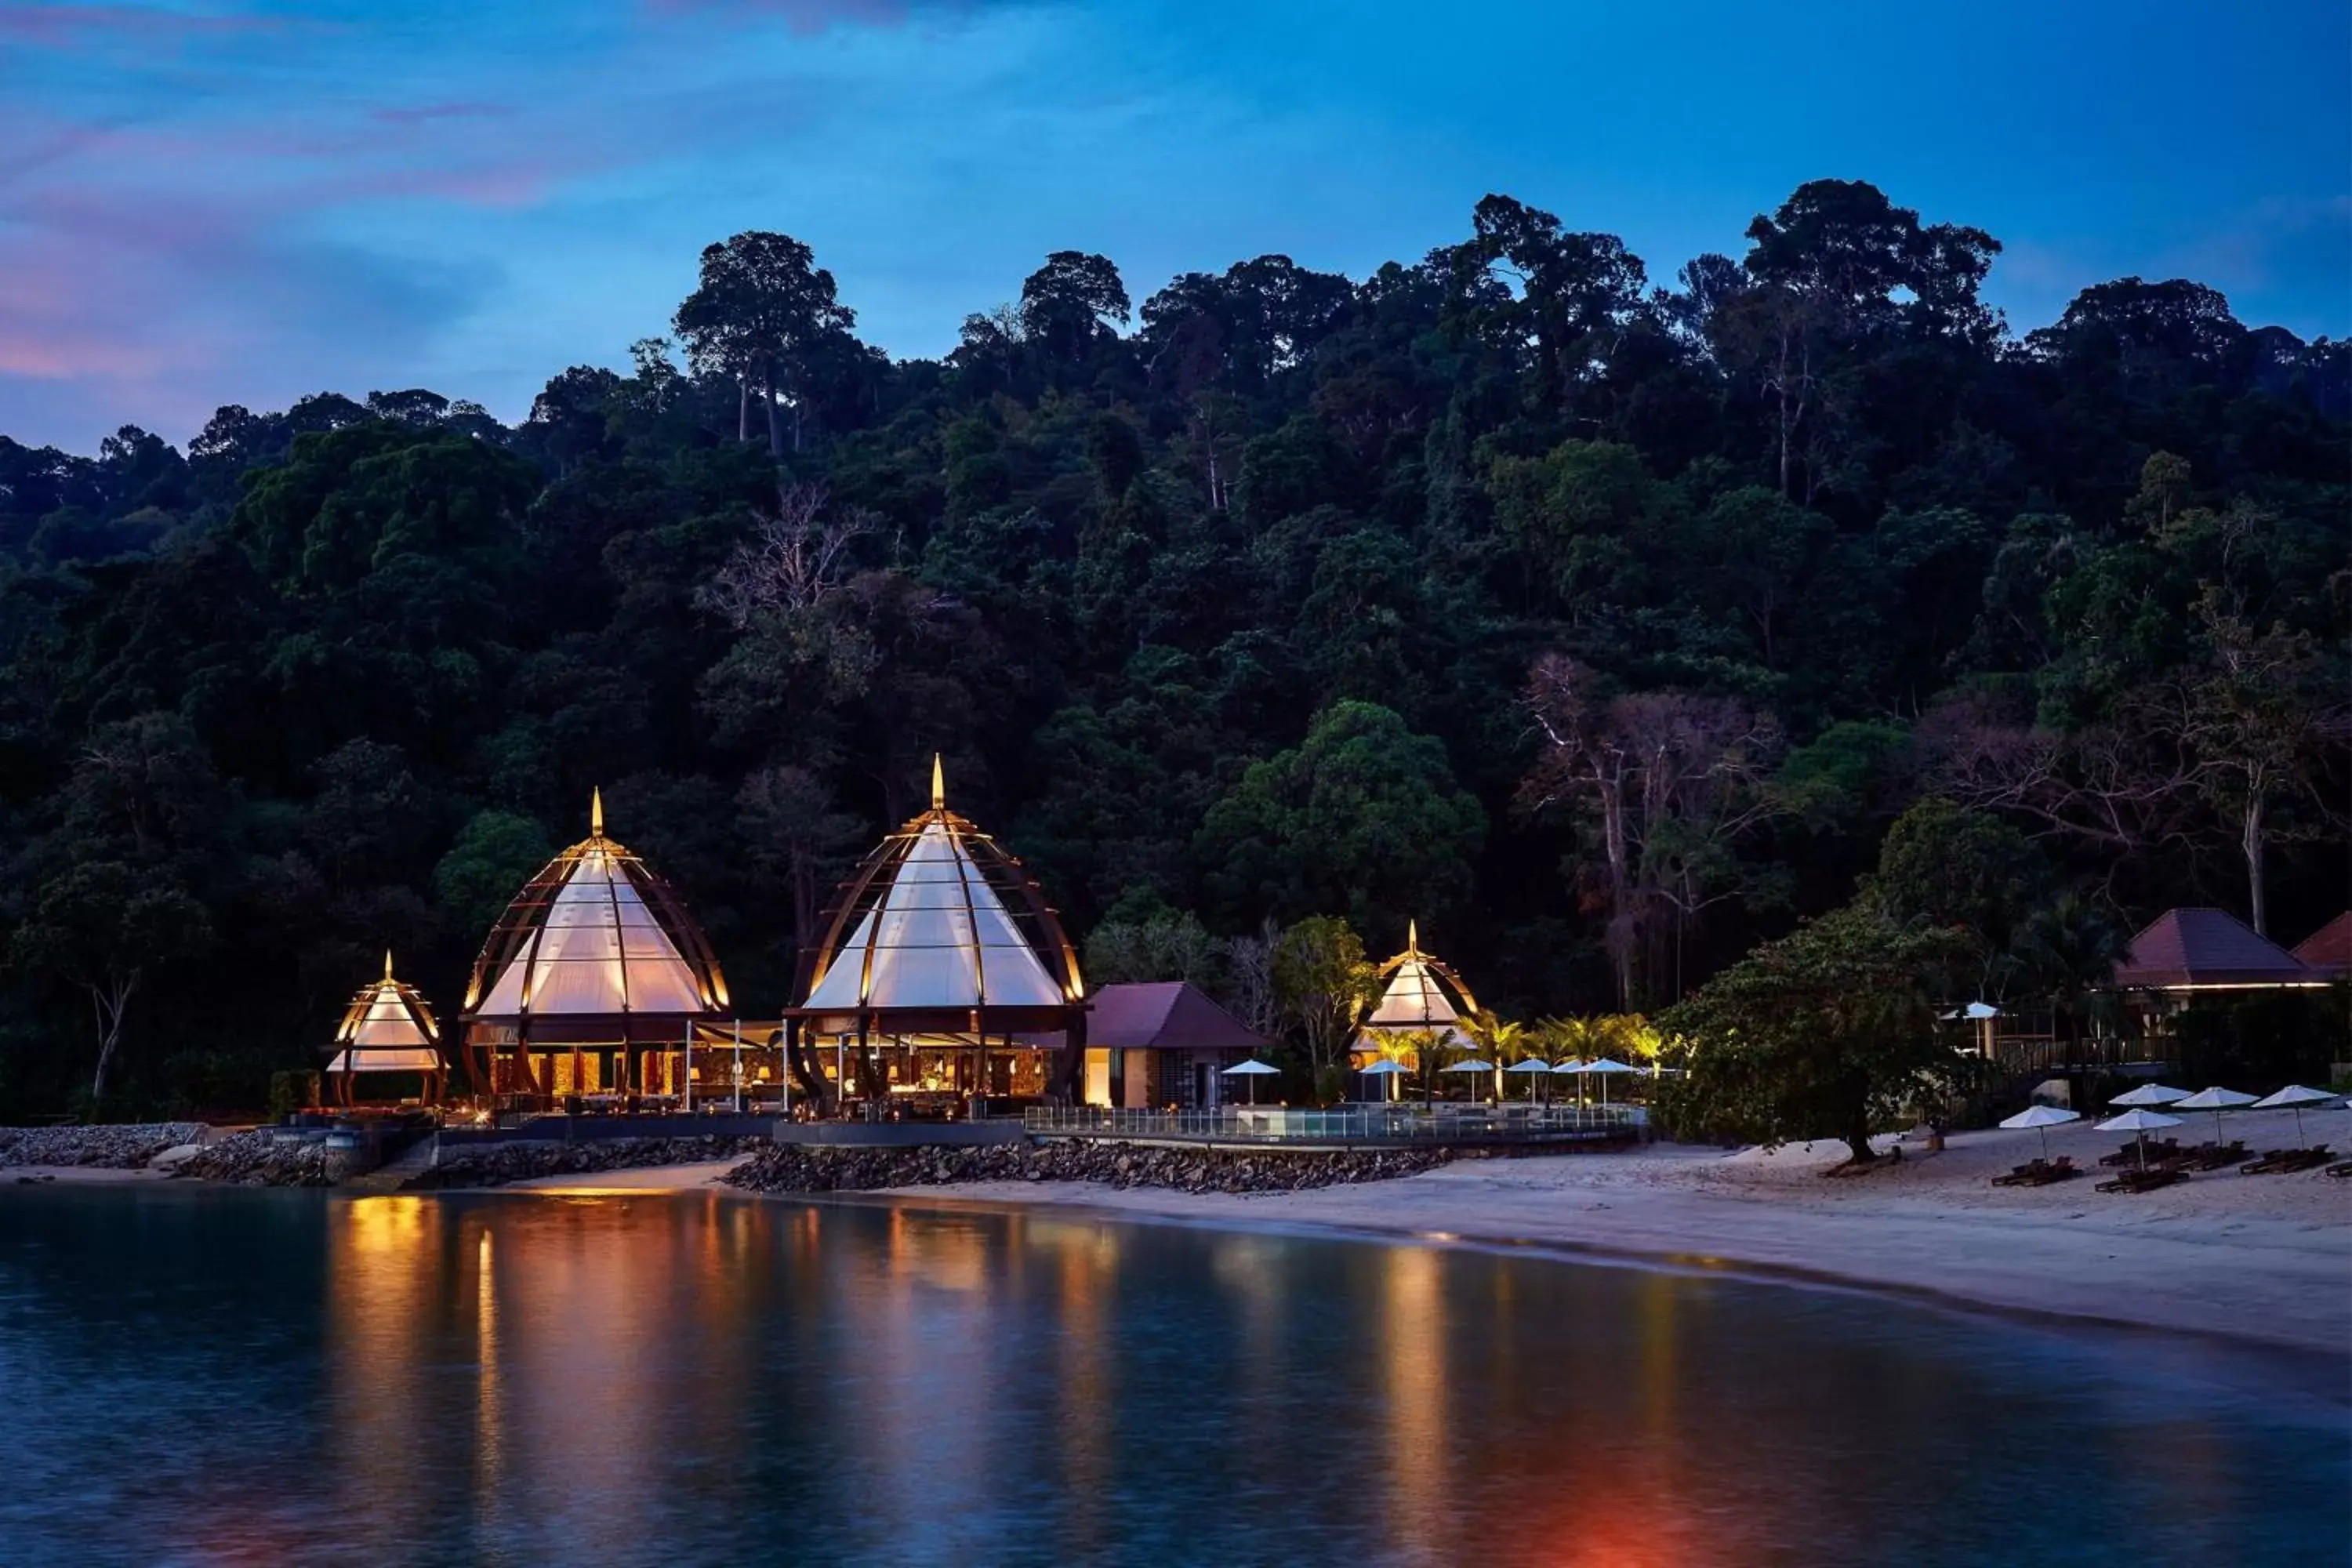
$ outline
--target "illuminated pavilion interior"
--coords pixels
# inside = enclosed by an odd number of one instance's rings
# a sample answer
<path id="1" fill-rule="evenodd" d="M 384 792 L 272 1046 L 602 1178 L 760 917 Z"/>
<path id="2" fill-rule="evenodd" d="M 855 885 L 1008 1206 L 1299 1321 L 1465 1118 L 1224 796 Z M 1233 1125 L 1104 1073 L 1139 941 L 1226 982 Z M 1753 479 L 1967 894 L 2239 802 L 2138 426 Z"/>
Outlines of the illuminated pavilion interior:
<path id="1" fill-rule="evenodd" d="M 381 1079 L 387 1075 L 416 1079 L 422 1103 L 430 1104 L 441 1100 L 446 1084 L 446 1065 L 439 1050 L 439 1029 L 431 1008 L 420 992 L 394 976 L 392 954 L 386 952 L 383 977 L 368 984 L 354 996 L 335 1036 L 334 1049 L 324 1074 L 327 1092 L 338 1105 L 351 1106 L 359 1100 L 356 1080 L 363 1076 Z"/>
<path id="2" fill-rule="evenodd" d="M 953 1113 L 975 1095 L 999 1099 L 1073 1098 L 1086 1042 L 1086 994 L 1074 948 L 1033 877 L 976 825 L 946 808 L 942 772 L 934 758 L 931 806 L 884 839 L 842 889 L 806 969 L 806 1000 L 785 1016 L 799 1079 L 813 1092 L 911 1112 Z"/>
<path id="3" fill-rule="evenodd" d="M 601 794 L 592 798 L 591 836 L 557 855 L 522 889 L 493 928 L 473 968 L 462 1019 L 466 1067 L 477 1090 L 515 1108 L 543 1108 L 559 1097 L 684 1099 L 688 1033 L 699 1026 L 708 1044 L 729 1006 L 725 982 L 706 938 L 670 887 L 626 847 L 604 835 Z"/>
<path id="4" fill-rule="evenodd" d="M 1450 965 L 1419 949 L 1417 922 L 1409 922 L 1406 949 L 1383 963 L 1377 973 L 1384 986 L 1379 1000 L 1360 1020 L 1350 1064 L 1360 1070 L 1384 1058 L 1417 1072 L 1421 1067 L 1416 1041 L 1433 1035 L 1445 1048 L 1466 1048 L 1471 1043 L 1459 1026 L 1464 1017 L 1477 1011 L 1475 998 Z"/>

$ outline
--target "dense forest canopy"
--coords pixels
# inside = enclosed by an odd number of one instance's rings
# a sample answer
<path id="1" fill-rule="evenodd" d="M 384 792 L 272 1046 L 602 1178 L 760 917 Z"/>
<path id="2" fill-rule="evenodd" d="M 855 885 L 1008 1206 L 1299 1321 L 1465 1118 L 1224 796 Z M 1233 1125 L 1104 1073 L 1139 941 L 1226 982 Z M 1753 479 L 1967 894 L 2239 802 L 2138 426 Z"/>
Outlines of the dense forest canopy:
<path id="1" fill-rule="evenodd" d="M 1376 954 L 1400 944 L 1408 919 L 1508 1015 L 1664 1005 L 1756 943 L 1889 876 L 1999 943 L 2051 900 L 2127 924 L 2173 902 L 2217 902 L 2293 942 L 2346 904 L 2347 443 L 2352 371 L 2344 344 L 2241 324 L 2210 288 L 2129 278 L 2084 289 L 2057 322 L 2018 335 L 1979 298 L 1998 239 L 1898 207 L 1868 184 L 1816 181 L 1753 222 L 1743 255 L 1701 255 L 1664 279 L 1620 242 L 1500 195 L 1479 202 L 1462 242 L 1353 280 L 1270 255 L 1177 278 L 1137 302 L 1110 258 L 1056 252 L 939 361 L 896 361 L 858 339 L 854 304 L 799 240 L 749 232 L 703 252 L 698 287 L 624 371 L 578 365 L 555 374 L 518 426 L 426 390 L 313 395 L 278 414 L 223 407 L 184 450 L 126 426 L 90 458 L 0 439 L 1 1114 L 60 1109 L 93 1088 L 121 1106 L 251 1102 L 269 1068 L 304 1064 L 385 947 L 445 1006 L 503 901 L 604 795 L 612 829 L 676 882 L 707 925 L 747 1010 L 777 1010 L 835 879 L 883 829 L 919 805 L 938 751 L 954 803 L 1022 853 L 1081 936 L 1185 915 L 1213 937 L 1342 916 Z"/>

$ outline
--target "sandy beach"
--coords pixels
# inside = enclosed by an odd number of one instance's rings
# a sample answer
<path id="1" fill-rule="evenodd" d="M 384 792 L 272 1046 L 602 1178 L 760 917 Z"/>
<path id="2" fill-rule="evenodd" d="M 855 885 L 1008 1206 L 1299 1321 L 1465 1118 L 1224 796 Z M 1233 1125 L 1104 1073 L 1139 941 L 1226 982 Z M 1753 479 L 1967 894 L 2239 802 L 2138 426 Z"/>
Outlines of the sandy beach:
<path id="1" fill-rule="evenodd" d="M 1465 1161 L 1407 1180 L 1239 1197 L 1073 1184 L 989 1184 L 906 1189 L 891 1195 L 910 1202 L 1069 1205 L 1124 1217 L 1316 1227 L 1467 1243 L 1519 1244 L 1841 1284 L 2012 1312 L 2188 1331 L 2352 1358 L 2352 1183 L 2322 1175 L 2245 1176 L 2225 1169 L 2139 1197 L 2095 1193 L 2093 1174 L 2035 1190 L 1991 1187 L 1990 1178 L 2041 1152 L 2034 1131 L 1958 1133 L 1938 1154 L 1906 1146 L 1904 1163 L 1854 1177 L 1827 1179 L 1820 1173 L 1844 1159 L 1841 1143 L 1729 1152 L 1664 1144 L 1620 1153 Z M 2230 1117 L 2225 1132 L 2259 1149 L 2295 1142 L 2293 1119 L 2282 1112 Z M 2079 1125 L 2053 1130 L 2049 1149 L 2091 1165 L 2119 1140 Z M 2306 1142 L 2346 1143 L 2344 1111 L 2305 1116 Z"/>

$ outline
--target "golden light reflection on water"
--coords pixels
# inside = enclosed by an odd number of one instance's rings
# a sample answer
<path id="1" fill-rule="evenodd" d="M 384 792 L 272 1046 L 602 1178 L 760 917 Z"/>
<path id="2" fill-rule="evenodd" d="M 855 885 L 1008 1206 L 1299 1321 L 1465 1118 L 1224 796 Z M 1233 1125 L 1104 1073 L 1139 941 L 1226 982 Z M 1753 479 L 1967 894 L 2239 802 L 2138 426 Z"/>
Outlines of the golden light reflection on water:
<path id="1" fill-rule="evenodd" d="M 1029 1245 L 1048 1252 L 1059 1267 L 1055 1282 L 1064 1332 L 1057 1364 L 1062 1462 L 1071 1485 L 1070 1555 L 1080 1560 L 1101 1552 L 1115 1540 L 1116 1511 L 1105 1501 L 1112 1487 L 1116 1448 L 1117 1353 L 1118 1339 L 1113 1321 L 1113 1286 L 1120 1254 L 1116 1236 L 1108 1226 L 1050 1224 L 1029 1226 Z"/>
<path id="2" fill-rule="evenodd" d="M 325 1469 L 344 1494 L 340 1506 L 362 1515 L 402 1505 L 430 1491 L 430 1457 L 413 1441 L 413 1434 L 428 1420 L 415 1372 L 415 1354 L 438 1309 L 431 1255 L 436 1250 L 444 1212 L 436 1201 L 417 1197 L 387 1195 L 351 1201 L 329 1211 L 329 1367 L 333 1396 L 329 1440 L 335 1460 Z"/>
<path id="3" fill-rule="evenodd" d="M 1090 1219 L 761 1204 L 720 1197 L 626 1195 L 478 1201 L 383 1196 L 327 1205 L 326 1431 L 319 1482 L 341 1516 L 395 1521 L 467 1490 L 467 1540 L 517 1561 L 556 1561 L 585 1528 L 603 1561 L 675 1557 L 679 1522 L 770 1505 L 745 1478 L 754 1465 L 782 1466 L 799 1508 L 845 1513 L 880 1540 L 938 1540 L 942 1521 L 1051 1503 L 1054 1546 L 1070 1562 L 1101 1558 L 1134 1542 L 1138 1500 L 1215 1459 L 1242 1508 L 1344 1510 L 1400 1561 L 1452 1562 L 1478 1531 L 1499 1531 L 1512 1562 L 1651 1568 L 1761 1562 L 1911 1485 L 1885 1430 L 1937 1455 L 1967 1453 L 1959 1410 L 1977 1395 L 1961 1359 L 1895 1352 L 1793 1311 L 1759 1342 L 1715 1282 L 1641 1270 L 1577 1269 L 1424 1245 L 1304 1244 L 1280 1236 L 1139 1230 Z M 2169 1505 L 2218 1518 L 2251 1506 L 2221 1429 L 2141 1422 L 2101 1462 L 2158 1481 Z"/>
<path id="4" fill-rule="evenodd" d="M 1385 1250 L 1379 1309 L 1386 1407 L 1387 1472 L 1373 1479 L 1386 1502 L 1392 1536 L 1414 1557 L 1440 1558 L 1449 1535 L 1444 1503 L 1451 1464 L 1445 1406 L 1447 1323 L 1439 1252 L 1430 1247 L 1401 1246 Z"/>

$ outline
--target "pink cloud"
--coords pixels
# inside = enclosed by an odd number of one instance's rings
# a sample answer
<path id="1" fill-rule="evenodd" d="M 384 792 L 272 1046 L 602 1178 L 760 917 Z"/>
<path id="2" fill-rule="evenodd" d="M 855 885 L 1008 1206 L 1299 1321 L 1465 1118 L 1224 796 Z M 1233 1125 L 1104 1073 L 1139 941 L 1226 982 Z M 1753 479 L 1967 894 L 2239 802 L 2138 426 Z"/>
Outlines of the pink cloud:
<path id="1" fill-rule="evenodd" d="M 346 110 L 341 121 L 290 137 L 262 121 L 175 126 L 69 123 L 0 107 L 0 146 L 26 147 L 27 155 L 0 163 L 0 377 L 101 388 L 129 406 L 169 407 L 194 424 L 231 368 L 278 376 L 331 347 L 340 360 L 352 336 L 409 344 L 468 307 L 479 286 L 439 261 L 370 255 L 320 238 L 319 220 L 375 203 L 448 202 L 482 209 L 528 207 L 566 180 L 612 162 L 593 134 L 484 138 L 479 121 L 507 112 L 495 104 L 435 103 Z"/>

